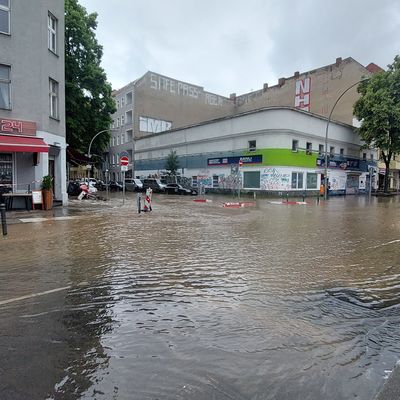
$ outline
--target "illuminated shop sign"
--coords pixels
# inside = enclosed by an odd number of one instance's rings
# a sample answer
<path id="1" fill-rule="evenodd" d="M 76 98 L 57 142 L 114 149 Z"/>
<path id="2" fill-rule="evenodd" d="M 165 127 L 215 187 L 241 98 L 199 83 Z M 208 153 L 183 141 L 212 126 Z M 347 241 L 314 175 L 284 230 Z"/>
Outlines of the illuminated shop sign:
<path id="1" fill-rule="evenodd" d="M 36 124 L 35 122 L 19 120 L 11 119 L 0 118 L 0 133 L 11 134 L 18 134 L 34 136 L 36 135 Z"/>
<path id="2" fill-rule="evenodd" d="M 251 156 L 243 156 L 227 157 L 215 158 L 211 158 L 207 160 L 207 165 L 210 166 L 221 166 L 226 165 L 239 164 L 239 161 L 242 161 L 243 165 L 259 164 L 262 163 L 262 155 L 253 155 Z"/>

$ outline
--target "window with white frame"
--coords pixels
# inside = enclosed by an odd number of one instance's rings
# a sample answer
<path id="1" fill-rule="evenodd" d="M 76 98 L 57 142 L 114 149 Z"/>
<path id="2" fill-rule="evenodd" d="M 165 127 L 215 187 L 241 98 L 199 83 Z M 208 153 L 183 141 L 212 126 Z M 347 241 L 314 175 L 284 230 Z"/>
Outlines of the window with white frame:
<path id="1" fill-rule="evenodd" d="M 307 189 L 317 189 L 318 176 L 317 173 L 311 173 L 307 172 Z"/>
<path id="2" fill-rule="evenodd" d="M 11 109 L 11 81 L 10 77 L 11 73 L 11 67 L 7 65 L 0 64 L 0 109 Z"/>
<path id="3" fill-rule="evenodd" d="M 121 117 L 121 125 L 122 127 L 125 123 L 125 118 L 123 114 Z"/>
<path id="4" fill-rule="evenodd" d="M 123 132 L 121 135 L 121 145 L 125 143 L 125 135 Z"/>
<path id="5" fill-rule="evenodd" d="M 120 144 L 119 139 L 119 135 L 116 137 L 117 141 L 116 142 L 117 146 Z"/>
<path id="6" fill-rule="evenodd" d="M 120 101 L 121 101 L 121 107 L 124 107 L 125 103 L 125 97 L 122 97 Z"/>
<path id="7" fill-rule="evenodd" d="M 10 34 L 10 0 L 0 0 L 0 33 L 9 34 Z"/>
<path id="8" fill-rule="evenodd" d="M 303 189 L 303 172 L 292 172 L 292 186 L 291 184 L 292 189 Z"/>
<path id="9" fill-rule="evenodd" d="M 48 16 L 48 49 L 53 52 L 57 54 L 57 35 L 58 21 L 49 11 Z"/>
<path id="10" fill-rule="evenodd" d="M 115 154 L 112 154 L 112 164 L 115 164 Z"/>
<path id="11" fill-rule="evenodd" d="M 58 82 L 50 78 L 49 79 L 49 93 L 50 117 L 57 119 L 59 118 L 59 86 Z"/>
<path id="12" fill-rule="evenodd" d="M 121 101 L 117 100 L 117 108 L 121 107 L 120 106 L 120 102 Z"/>
<path id="13" fill-rule="evenodd" d="M 219 186 L 219 176 L 217 175 L 213 175 L 213 188 L 218 188 Z"/>
<path id="14" fill-rule="evenodd" d="M 293 152 L 297 152 L 298 150 L 299 144 L 298 140 L 294 140 L 293 138 L 292 143 L 292 150 Z"/>
<path id="15" fill-rule="evenodd" d="M 252 140 L 248 141 L 248 150 L 251 151 L 256 151 L 256 140 Z"/>
<path id="16" fill-rule="evenodd" d="M 120 124 L 120 121 L 119 116 L 116 121 L 116 127 L 118 128 Z"/>
<path id="17" fill-rule="evenodd" d="M 112 140 L 112 146 L 115 146 L 115 138 L 113 135 Z"/>

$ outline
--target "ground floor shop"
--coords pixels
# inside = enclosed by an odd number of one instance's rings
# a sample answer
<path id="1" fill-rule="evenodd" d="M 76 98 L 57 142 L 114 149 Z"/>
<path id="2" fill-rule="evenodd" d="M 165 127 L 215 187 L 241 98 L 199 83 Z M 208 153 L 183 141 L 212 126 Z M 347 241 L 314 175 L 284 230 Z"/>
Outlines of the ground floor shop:
<path id="1" fill-rule="evenodd" d="M 0 186 L 3 192 L 8 191 L 15 193 L 26 193 L 40 188 L 43 176 L 50 175 L 53 179 L 53 189 L 54 199 L 58 200 L 65 204 L 67 203 L 66 184 L 66 147 L 65 138 L 48 132 L 36 131 L 36 124 L 32 122 L 19 121 L 11 120 L 12 124 L 8 132 L 4 132 L 4 123 L 0 136 Z"/>

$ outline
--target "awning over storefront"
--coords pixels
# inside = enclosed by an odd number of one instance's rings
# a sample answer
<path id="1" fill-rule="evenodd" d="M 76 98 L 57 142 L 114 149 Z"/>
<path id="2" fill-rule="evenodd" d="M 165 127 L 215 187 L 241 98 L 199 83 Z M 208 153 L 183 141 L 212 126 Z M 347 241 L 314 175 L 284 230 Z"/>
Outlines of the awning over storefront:
<path id="1" fill-rule="evenodd" d="M 48 153 L 49 149 L 49 145 L 46 144 L 43 139 L 35 137 L 24 137 L 9 135 L 0 135 L 0 152 L 23 152 L 40 153 L 38 152 Z"/>

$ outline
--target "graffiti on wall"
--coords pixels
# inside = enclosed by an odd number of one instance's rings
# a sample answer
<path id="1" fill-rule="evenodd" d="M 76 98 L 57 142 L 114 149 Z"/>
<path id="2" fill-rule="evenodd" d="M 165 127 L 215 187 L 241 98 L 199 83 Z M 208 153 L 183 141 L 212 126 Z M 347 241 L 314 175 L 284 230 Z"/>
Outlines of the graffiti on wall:
<path id="1" fill-rule="evenodd" d="M 212 177 L 211 177 L 207 175 L 198 175 L 197 178 L 197 185 L 199 186 L 212 187 Z"/>
<path id="2" fill-rule="evenodd" d="M 140 116 L 139 119 L 139 131 L 144 132 L 157 133 L 169 130 L 171 130 L 173 124 L 169 121 L 160 120 L 147 117 Z"/>
<path id="3" fill-rule="evenodd" d="M 200 93 L 201 89 L 200 87 L 196 87 L 180 81 L 162 76 L 157 74 L 151 73 L 150 80 L 151 88 L 155 90 L 164 91 L 168 92 L 174 95 L 187 96 L 187 97 L 198 98 Z"/>
<path id="4" fill-rule="evenodd" d="M 295 107 L 302 110 L 309 111 L 310 111 L 310 106 L 311 84 L 311 78 L 307 77 L 309 78 L 301 79 L 300 79 L 295 82 Z"/>
<path id="5" fill-rule="evenodd" d="M 226 189 L 237 189 L 239 184 L 239 178 L 238 174 L 231 174 L 227 176 L 223 175 L 219 175 L 219 181 L 218 179 L 219 188 Z"/>
<path id="6" fill-rule="evenodd" d="M 266 190 L 290 190 L 291 186 L 290 181 L 290 174 L 279 170 L 275 168 L 267 168 L 262 170 L 260 179 L 261 183 L 261 189 Z"/>

